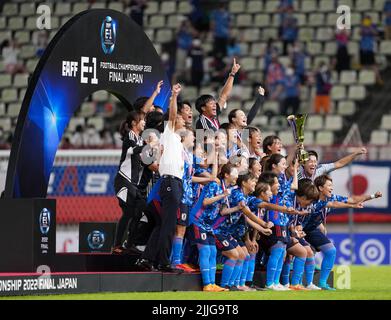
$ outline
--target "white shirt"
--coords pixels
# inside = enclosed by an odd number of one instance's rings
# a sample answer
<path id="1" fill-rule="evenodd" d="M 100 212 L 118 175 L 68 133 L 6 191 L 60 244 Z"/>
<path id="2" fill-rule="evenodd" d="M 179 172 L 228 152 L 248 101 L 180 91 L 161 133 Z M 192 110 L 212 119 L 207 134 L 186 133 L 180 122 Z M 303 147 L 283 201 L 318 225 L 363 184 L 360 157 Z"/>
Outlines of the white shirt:
<path id="1" fill-rule="evenodd" d="M 163 151 L 162 155 L 160 159 L 159 168 L 159 172 L 161 176 L 165 175 L 169 175 L 174 176 L 182 180 L 184 172 L 184 149 L 181 140 L 180 135 L 176 134 L 174 130 L 170 128 L 169 124 L 167 124 L 163 133 L 160 139 L 160 143 L 163 147 Z"/>
<path id="2" fill-rule="evenodd" d="M 312 177 L 307 177 L 304 171 L 304 169 L 305 168 L 301 167 L 298 173 L 298 179 L 309 178 L 313 181 L 318 177 L 322 175 L 327 174 L 335 170 L 336 169 L 334 163 L 328 163 L 326 164 L 322 164 L 318 165 Z"/>

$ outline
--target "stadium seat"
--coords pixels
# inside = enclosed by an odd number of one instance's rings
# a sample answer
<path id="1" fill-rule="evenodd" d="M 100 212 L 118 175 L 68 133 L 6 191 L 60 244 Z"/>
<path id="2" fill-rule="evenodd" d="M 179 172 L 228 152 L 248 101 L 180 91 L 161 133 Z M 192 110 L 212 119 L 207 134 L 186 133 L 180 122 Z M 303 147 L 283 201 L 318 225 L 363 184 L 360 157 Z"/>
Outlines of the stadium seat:
<path id="1" fill-rule="evenodd" d="M 339 101 L 338 105 L 338 109 L 337 113 L 344 116 L 349 116 L 354 114 L 356 110 L 356 107 L 355 102 L 348 100 L 344 100 L 346 101 Z"/>
<path id="2" fill-rule="evenodd" d="M 55 13 L 57 16 L 61 16 L 70 15 L 72 12 L 71 8 L 71 4 L 70 3 L 60 2 L 58 3 L 56 3 L 55 9 Z"/>
<path id="3" fill-rule="evenodd" d="M 236 26 L 239 27 L 251 27 L 253 23 L 251 14 L 240 14 L 236 16 Z"/>
<path id="4" fill-rule="evenodd" d="M 346 70 L 341 72 L 340 81 L 341 84 L 348 85 L 355 84 L 357 81 L 357 75 L 356 71 L 348 71 Z"/>
<path id="5" fill-rule="evenodd" d="M 326 17 L 325 25 L 332 27 L 335 27 L 336 23 L 338 19 L 341 15 L 334 12 L 330 12 L 332 13 L 328 13 Z M 331 2 L 327 0 L 325 0 L 328 2 Z"/>
<path id="6" fill-rule="evenodd" d="M 11 85 L 11 75 L 9 74 L 0 74 L 0 88 L 4 88 L 12 86 Z"/>
<path id="7" fill-rule="evenodd" d="M 160 9 L 160 13 L 163 14 L 167 15 L 168 14 L 172 14 L 176 13 L 176 2 L 174 1 L 165 1 L 161 3 Z"/>
<path id="8" fill-rule="evenodd" d="M 245 1 L 229 1 L 228 11 L 234 14 L 241 13 L 245 12 Z"/>
<path id="9" fill-rule="evenodd" d="M 27 89 L 28 88 L 23 88 L 19 90 L 18 98 L 17 101 L 22 102 L 25 96 Z"/>
<path id="10" fill-rule="evenodd" d="M 269 26 L 271 22 L 270 19 L 270 15 L 266 14 L 256 14 L 254 20 L 254 25 L 260 27 L 264 27 Z"/>
<path id="11" fill-rule="evenodd" d="M 331 96 L 332 100 L 341 100 L 346 99 L 346 87 L 344 86 L 340 86 L 336 85 L 338 86 L 333 86 L 332 90 L 331 91 Z"/>
<path id="12" fill-rule="evenodd" d="M 318 8 L 316 1 L 310 0 L 304 0 L 301 2 L 301 6 L 300 11 L 303 12 L 307 13 L 316 12 Z"/>
<path id="13" fill-rule="evenodd" d="M 380 129 L 391 130 L 391 115 L 383 115 L 382 117 Z"/>
<path id="14" fill-rule="evenodd" d="M 279 5 L 279 1 L 271 0 L 267 0 L 269 1 L 265 1 L 265 4 L 264 11 L 268 13 L 274 13 L 277 9 Z"/>
<path id="15" fill-rule="evenodd" d="M 166 22 L 165 21 L 166 19 L 164 15 L 153 15 L 149 17 L 149 21 L 148 26 L 151 28 L 157 29 L 160 28 L 165 27 Z"/>
<path id="16" fill-rule="evenodd" d="M 318 115 L 312 114 L 314 115 L 309 115 L 306 121 L 305 128 L 305 129 L 317 131 L 318 130 L 322 130 L 323 128 L 323 117 L 322 115 Z"/>
<path id="17" fill-rule="evenodd" d="M 384 130 L 373 130 L 371 133 L 370 140 L 370 144 L 375 145 L 387 145 L 389 142 L 389 135 L 388 131 Z"/>
<path id="18" fill-rule="evenodd" d="M 343 119 L 341 115 L 327 115 L 325 121 L 325 128 L 332 131 L 338 131 L 342 130 L 343 126 Z"/>
<path id="19" fill-rule="evenodd" d="M 7 117 L 8 118 L 0 118 L 0 128 L 3 128 L 3 132 L 4 131 L 6 132 L 11 130 L 11 118 Z"/>
<path id="20" fill-rule="evenodd" d="M 345 5 L 351 7 L 349 8 L 354 8 L 354 0 L 336 0 L 335 3 L 336 7 L 337 6 Z"/>
<path id="21" fill-rule="evenodd" d="M 175 14 L 174 15 L 170 15 L 167 17 L 167 21 L 166 26 L 170 28 L 176 29 L 180 23 L 181 19 L 183 19 L 183 16 Z"/>
<path id="22" fill-rule="evenodd" d="M 29 30 L 33 31 L 37 30 L 37 18 L 35 17 L 29 17 L 26 19 L 25 26 L 25 30 Z"/>
<path id="23" fill-rule="evenodd" d="M 321 42 L 317 42 L 313 41 L 315 42 L 309 42 L 307 46 L 307 51 L 312 55 L 317 55 L 321 53 L 322 51 L 322 44 Z"/>
<path id="24" fill-rule="evenodd" d="M 39 60 L 40 59 L 29 59 L 26 64 L 27 71 L 30 73 L 34 72 L 34 71 Z"/>
<path id="25" fill-rule="evenodd" d="M 90 117 L 94 115 L 96 110 L 96 106 L 94 102 L 84 102 L 81 106 L 79 116 L 82 117 Z"/>
<path id="26" fill-rule="evenodd" d="M 272 28 L 266 28 L 262 29 L 262 33 L 263 39 L 267 39 L 274 38 L 272 39 L 278 38 L 278 28 L 274 28 L 274 27 Z"/>
<path id="27" fill-rule="evenodd" d="M 36 5 L 33 3 L 22 3 L 20 4 L 19 15 L 25 17 L 31 16 L 36 14 Z"/>
<path id="28" fill-rule="evenodd" d="M 252 1 L 248 1 L 247 6 L 247 12 L 250 13 L 258 13 L 263 11 L 263 2 L 258 0 L 250 0 Z"/>
<path id="29" fill-rule="evenodd" d="M 2 101 L 7 103 L 8 102 L 15 102 L 18 100 L 17 91 L 16 89 L 12 88 L 5 88 L 7 89 L 3 89 L 1 93 L 2 99 Z"/>
<path id="30" fill-rule="evenodd" d="M 3 7 L 2 14 L 6 16 L 13 16 L 18 15 L 18 4 L 14 3 L 5 3 Z"/>
<path id="31" fill-rule="evenodd" d="M 300 41 L 306 42 L 313 41 L 314 39 L 314 28 L 309 28 L 305 27 L 307 28 L 301 28 L 299 29 L 299 33 L 298 37 Z"/>
<path id="32" fill-rule="evenodd" d="M 348 44 L 348 51 L 350 55 L 357 56 L 358 58 L 359 52 L 359 46 L 358 42 L 350 41 Z"/>
<path id="33" fill-rule="evenodd" d="M 14 76 L 13 85 L 14 87 L 19 88 L 23 88 L 27 87 L 28 81 L 28 74 L 17 74 Z"/>
<path id="34" fill-rule="evenodd" d="M 243 34 L 243 40 L 247 42 L 259 41 L 260 39 L 260 32 L 259 28 L 246 28 Z"/>
<path id="35" fill-rule="evenodd" d="M 12 118 L 18 117 L 21 109 L 21 103 L 11 103 L 8 105 L 7 112 L 7 116 L 11 117 Z"/>
<path id="36" fill-rule="evenodd" d="M 306 145 L 310 145 L 314 144 L 315 136 L 314 131 L 305 130 L 307 131 L 305 131 L 304 144 Z"/>
<path id="37" fill-rule="evenodd" d="M 376 82 L 376 76 L 374 71 L 372 70 L 361 70 L 359 74 L 359 83 L 363 85 L 374 85 Z"/>
<path id="38" fill-rule="evenodd" d="M 269 120 L 267 116 L 260 115 L 255 118 L 251 124 L 253 126 L 255 126 L 261 129 L 261 130 L 269 125 Z M 263 131 L 262 134 L 263 136 Z"/>
<path id="39" fill-rule="evenodd" d="M 259 57 L 259 56 L 264 54 L 266 46 L 266 44 L 264 42 L 258 43 L 255 42 L 251 44 L 251 48 L 250 53 L 251 56 Z"/>
<path id="40" fill-rule="evenodd" d="M 172 30 L 168 29 L 161 29 L 156 32 L 156 37 L 155 41 L 159 43 L 163 43 L 171 41 L 173 37 L 173 33 Z"/>
<path id="41" fill-rule="evenodd" d="M 104 2 L 93 2 L 90 7 L 90 9 L 105 9 L 106 7 L 106 3 Z"/>
<path id="42" fill-rule="evenodd" d="M 67 130 L 70 132 L 74 132 L 77 126 L 80 125 L 84 127 L 85 125 L 85 119 L 81 117 L 74 117 L 70 119 Z"/>
<path id="43" fill-rule="evenodd" d="M 72 9 L 72 13 L 75 15 L 79 13 L 88 9 L 88 5 L 90 5 L 86 2 L 79 2 L 81 3 L 76 3 L 74 4 Z"/>
<path id="44" fill-rule="evenodd" d="M 159 11 L 159 3 L 154 1 L 150 1 L 149 0 L 148 5 L 145 11 L 145 14 L 149 15 L 153 14 L 157 14 Z"/>
<path id="45" fill-rule="evenodd" d="M 373 5 L 373 10 L 378 11 L 383 11 L 385 2 L 387 0 L 374 0 Z"/>
<path id="46" fill-rule="evenodd" d="M 22 17 L 10 17 L 8 21 L 8 29 L 11 30 L 22 30 L 24 27 L 24 18 Z"/>
<path id="47" fill-rule="evenodd" d="M 291 146 L 289 145 L 294 145 L 295 143 L 293 136 L 293 134 L 291 130 L 283 130 L 285 131 L 281 131 L 278 133 L 278 137 L 280 138 L 284 145 Z"/>
<path id="48" fill-rule="evenodd" d="M 24 44 L 29 43 L 31 42 L 30 37 L 30 32 L 21 30 L 20 31 L 16 31 L 14 35 L 14 38 L 17 39 L 18 44 Z"/>
<path id="49" fill-rule="evenodd" d="M 104 90 L 100 90 L 95 92 L 94 92 L 92 96 L 93 101 L 100 102 L 106 102 L 108 99 L 108 92 Z"/>
<path id="50" fill-rule="evenodd" d="M 120 12 L 124 12 L 125 8 L 124 10 L 124 4 L 121 2 L 114 2 L 110 1 L 108 5 L 108 9 L 115 10 Z"/>
<path id="51" fill-rule="evenodd" d="M 0 103 L 0 116 L 3 116 L 5 113 L 5 108 L 6 110 L 5 105 L 4 103 Z"/>
<path id="52" fill-rule="evenodd" d="M 295 13 L 294 16 L 297 20 L 297 25 L 300 27 L 306 26 L 307 24 L 307 18 L 305 14 L 301 13 Z"/>
<path id="53" fill-rule="evenodd" d="M 334 41 L 330 41 L 326 43 L 325 42 L 324 49 L 324 53 L 329 56 L 335 56 L 337 51 L 337 43 Z"/>
<path id="54" fill-rule="evenodd" d="M 198 91 L 197 87 L 191 86 L 186 86 L 182 92 L 185 99 L 189 100 L 190 99 L 195 99 L 193 98 L 198 97 Z M 209 93 L 210 95 L 210 92 Z"/>
<path id="55" fill-rule="evenodd" d="M 325 17 L 323 13 L 310 13 L 308 19 L 308 25 L 311 26 L 317 27 L 324 26 L 324 23 Z"/>
<path id="56" fill-rule="evenodd" d="M 334 135 L 332 131 L 318 131 L 316 135 L 316 144 L 322 146 L 328 146 L 333 144 L 334 142 Z"/>
<path id="57" fill-rule="evenodd" d="M 380 47 L 380 53 L 386 55 L 391 55 L 391 40 L 384 40 L 386 41 L 382 41 Z"/>
<path id="58" fill-rule="evenodd" d="M 320 0 L 318 8 L 319 11 L 324 12 L 335 12 L 336 10 L 335 3 L 333 1 L 327 0 Z"/>
<path id="59" fill-rule="evenodd" d="M 190 4 L 189 1 L 180 1 L 178 4 L 178 10 L 177 8 L 178 13 L 183 14 L 187 14 L 191 13 L 192 9 Z"/>
<path id="60" fill-rule="evenodd" d="M 316 40 L 321 41 L 328 41 L 333 39 L 334 38 L 334 34 L 333 29 L 326 27 L 328 28 L 318 28 L 316 34 Z"/>
<path id="61" fill-rule="evenodd" d="M 263 106 L 263 114 L 267 114 L 265 113 L 269 112 L 273 114 L 279 114 L 280 110 L 279 103 L 275 101 L 265 101 L 264 105 Z"/>
<path id="62" fill-rule="evenodd" d="M 368 11 L 372 9 L 372 4 L 370 0 L 356 0 L 354 10 L 362 12 L 364 12 Z"/>
<path id="63" fill-rule="evenodd" d="M 366 96 L 366 90 L 365 86 L 362 86 L 359 85 L 355 86 L 350 86 L 349 89 L 348 98 L 351 100 L 363 100 Z"/>

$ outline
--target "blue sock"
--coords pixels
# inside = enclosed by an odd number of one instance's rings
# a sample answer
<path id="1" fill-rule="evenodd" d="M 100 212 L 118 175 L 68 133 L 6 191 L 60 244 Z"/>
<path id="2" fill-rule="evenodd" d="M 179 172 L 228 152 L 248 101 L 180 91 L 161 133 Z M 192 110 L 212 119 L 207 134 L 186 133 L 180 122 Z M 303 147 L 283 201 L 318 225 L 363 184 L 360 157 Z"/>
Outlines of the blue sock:
<path id="1" fill-rule="evenodd" d="M 277 268 L 280 257 L 284 254 L 284 247 L 280 245 L 276 244 L 278 245 L 273 246 L 267 263 L 267 267 L 266 284 L 268 286 L 274 284 L 274 281 Z"/>
<path id="2" fill-rule="evenodd" d="M 236 264 L 236 260 L 228 259 L 226 259 L 224 263 L 224 266 L 222 271 L 221 286 L 221 287 L 225 288 L 224 287 L 228 286 L 228 283 L 232 275 L 234 268 Z"/>
<path id="3" fill-rule="evenodd" d="M 284 261 L 285 257 L 285 253 L 286 251 L 283 247 L 283 250 L 279 258 L 275 275 L 274 280 L 274 284 L 277 285 L 280 283 L 280 278 Z"/>
<path id="4" fill-rule="evenodd" d="M 321 286 L 325 286 L 327 282 L 330 273 L 333 267 L 335 261 L 336 255 L 336 249 L 333 244 L 329 243 L 320 247 L 321 251 L 324 255 L 321 267 L 319 285 Z"/>
<path id="5" fill-rule="evenodd" d="M 175 237 L 172 247 L 172 264 L 175 265 L 181 264 L 181 256 L 182 250 L 183 238 L 177 237 Z"/>
<path id="6" fill-rule="evenodd" d="M 315 268 L 315 257 L 307 257 L 305 267 L 305 274 L 307 286 L 313 283 L 314 274 Z"/>
<path id="7" fill-rule="evenodd" d="M 211 284 L 210 275 L 210 262 L 209 264 L 210 258 L 210 248 L 208 245 L 204 245 L 198 244 L 199 254 L 199 261 L 203 284 L 205 286 Z"/>
<path id="8" fill-rule="evenodd" d="M 240 286 L 245 286 L 245 283 L 247 278 L 248 268 L 249 270 L 250 255 L 247 255 L 245 261 L 244 260 L 242 271 L 240 277 Z"/>
<path id="9" fill-rule="evenodd" d="M 243 267 L 243 264 L 244 260 L 237 260 L 232 274 L 229 282 L 229 286 L 233 286 L 238 284 L 236 283 L 239 282 L 239 278 Z"/>
<path id="10" fill-rule="evenodd" d="M 289 283 L 291 259 L 287 256 L 284 262 L 281 275 L 281 284 L 284 285 L 290 284 Z"/>
<path id="11" fill-rule="evenodd" d="M 210 268 L 210 276 L 209 274 L 211 284 L 215 284 L 216 270 L 217 251 L 216 247 L 215 245 L 211 245 L 209 246 L 210 250 L 209 266 Z"/>
<path id="12" fill-rule="evenodd" d="M 299 257 L 295 257 L 293 267 L 292 280 L 291 284 L 294 286 L 299 284 L 303 274 L 306 258 Z"/>
<path id="13" fill-rule="evenodd" d="M 254 273 L 255 269 L 256 259 L 256 254 L 251 254 L 250 256 L 250 260 L 249 262 L 247 276 L 246 281 L 252 282 L 253 280 Z"/>

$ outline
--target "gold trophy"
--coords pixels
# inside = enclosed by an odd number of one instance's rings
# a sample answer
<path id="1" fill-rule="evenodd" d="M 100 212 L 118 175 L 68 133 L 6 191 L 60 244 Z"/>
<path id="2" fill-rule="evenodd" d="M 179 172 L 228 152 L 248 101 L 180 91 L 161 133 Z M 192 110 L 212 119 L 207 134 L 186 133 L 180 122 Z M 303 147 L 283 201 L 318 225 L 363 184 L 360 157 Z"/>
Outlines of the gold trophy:
<path id="1" fill-rule="evenodd" d="M 294 138 L 296 143 L 298 147 L 298 150 L 297 150 L 299 162 L 302 164 L 307 161 L 309 160 L 309 158 L 308 154 L 304 149 L 303 145 L 304 141 L 304 125 L 307 118 L 307 114 L 300 114 L 296 116 L 295 115 L 291 115 L 287 117 L 287 120 L 292 129 Z"/>

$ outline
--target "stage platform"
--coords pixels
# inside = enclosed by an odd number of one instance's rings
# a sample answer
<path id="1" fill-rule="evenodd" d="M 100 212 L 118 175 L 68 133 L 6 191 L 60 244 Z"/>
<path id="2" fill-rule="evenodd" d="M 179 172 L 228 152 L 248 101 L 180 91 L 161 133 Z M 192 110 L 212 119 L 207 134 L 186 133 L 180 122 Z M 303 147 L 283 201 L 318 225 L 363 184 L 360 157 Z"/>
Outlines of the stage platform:
<path id="1" fill-rule="evenodd" d="M 0 273 L 0 296 L 31 295 L 64 294 L 89 293 L 116 292 L 154 292 L 177 291 L 200 291 L 202 287 L 201 277 L 200 273 L 191 273 L 177 274 L 157 272 L 137 272 L 134 263 L 137 256 L 123 256 L 107 254 L 98 254 L 56 254 L 56 262 L 52 268 L 50 275 L 33 273 Z M 254 277 L 255 284 L 262 287 L 266 284 L 266 271 L 256 271 Z M 221 271 L 218 271 L 216 276 L 217 284 L 221 278 Z M 314 282 L 318 284 L 319 273 L 316 271 Z M 333 273 L 329 278 L 329 284 L 333 286 Z"/>

